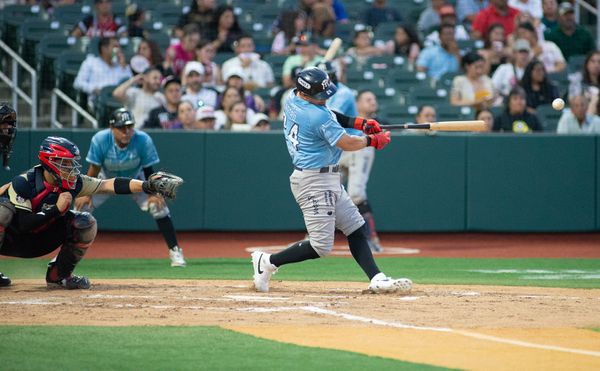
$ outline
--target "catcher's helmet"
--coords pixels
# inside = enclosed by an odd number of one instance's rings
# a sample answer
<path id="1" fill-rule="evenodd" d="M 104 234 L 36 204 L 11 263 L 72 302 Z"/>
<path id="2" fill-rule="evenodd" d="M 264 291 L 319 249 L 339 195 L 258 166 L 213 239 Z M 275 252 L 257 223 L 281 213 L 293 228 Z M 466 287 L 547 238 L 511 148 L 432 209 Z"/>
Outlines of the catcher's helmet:
<path id="1" fill-rule="evenodd" d="M 329 77 L 330 80 L 335 84 L 337 84 L 338 80 L 337 79 L 336 70 L 332 63 L 328 61 L 323 61 L 325 62 L 321 62 L 316 66 L 320 69 L 326 72 Z"/>
<path id="2" fill-rule="evenodd" d="M 13 144 L 16 137 L 17 129 L 17 116 L 14 109 L 6 103 L 0 103 L 0 154 L 2 154 L 3 160 L 3 165 L 7 170 L 9 169 L 8 164 L 12 150 Z"/>
<path id="3" fill-rule="evenodd" d="M 135 124 L 134 118 L 131 112 L 125 108 L 119 108 L 114 111 L 111 116 L 109 120 L 109 126 L 116 128 Z"/>
<path id="4" fill-rule="evenodd" d="M 53 176 L 63 189 L 74 189 L 80 174 L 80 152 L 77 146 L 66 138 L 50 136 L 43 140 L 40 146 L 39 157 L 40 162 L 43 168 L 49 172 Z"/>
<path id="5" fill-rule="evenodd" d="M 321 100 L 325 100 L 336 94 L 337 88 L 330 80 L 326 72 L 316 67 L 308 67 L 301 71 L 296 78 L 296 88 L 301 92 L 315 99 Z"/>

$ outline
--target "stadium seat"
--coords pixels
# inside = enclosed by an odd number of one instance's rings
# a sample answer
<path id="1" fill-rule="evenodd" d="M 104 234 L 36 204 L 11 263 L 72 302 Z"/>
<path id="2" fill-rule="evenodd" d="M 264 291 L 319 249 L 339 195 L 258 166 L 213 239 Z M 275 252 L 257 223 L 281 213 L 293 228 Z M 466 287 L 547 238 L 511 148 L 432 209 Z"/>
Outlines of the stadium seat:
<path id="1" fill-rule="evenodd" d="M 88 7 L 82 9 L 82 4 L 70 4 L 68 5 L 63 5 L 55 7 L 52 15 L 52 19 L 57 21 L 64 25 L 68 28 L 71 29 L 80 22 L 87 13 L 84 13 L 84 10 L 92 10 Z"/>
<path id="2" fill-rule="evenodd" d="M 52 22 L 45 20 L 39 20 L 28 20 L 19 28 L 19 49 L 21 57 L 30 65 L 34 66 L 36 62 L 36 46 L 44 36 L 53 34 L 58 35 L 65 35 L 65 30 L 61 26 L 59 22 Z"/>
<path id="3" fill-rule="evenodd" d="M 282 76 L 283 69 L 283 65 L 288 56 L 282 55 L 267 54 L 262 59 L 269 63 L 272 68 L 274 75 L 276 83 L 280 84 Z"/>
<path id="4" fill-rule="evenodd" d="M 382 121 L 386 121 L 388 124 L 395 124 L 414 123 L 418 107 L 413 105 L 398 105 L 400 106 L 388 107 L 384 110 L 380 110 L 379 115 L 382 119 Z"/>
<path id="5" fill-rule="evenodd" d="M 426 74 L 422 72 L 417 72 L 409 71 L 401 69 L 391 69 L 386 76 L 386 86 L 391 87 L 404 92 L 409 92 L 412 88 L 417 87 L 431 87 L 430 79 L 428 81 Z"/>
<path id="6" fill-rule="evenodd" d="M 37 45 L 36 50 L 36 68 L 39 72 L 41 85 L 42 89 L 52 89 L 55 85 L 55 75 L 54 62 L 61 54 L 68 50 L 82 51 L 82 47 L 80 39 L 73 37 L 69 37 L 62 35 L 49 34 L 43 37 Z"/>
<path id="7" fill-rule="evenodd" d="M 236 54 L 232 52 L 221 52 L 216 54 L 213 60 L 213 61 L 220 66 L 226 61 L 236 56 Z"/>
<path id="8" fill-rule="evenodd" d="M 248 12 L 251 16 L 252 21 L 257 22 L 268 25 L 272 24 L 278 17 L 282 10 L 272 4 L 262 4 L 264 5 L 257 6 L 253 9 L 248 8 Z"/>
<path id="9" fill-rule="evenodd" d="M 551 105 L 541 105 L 536 108 L 536 113 L 542 125 L 544 132 L 556 132 L 558 122 L 562 114 L 562 111 L 554 110 Z"/>
<path id="10" fill-rule="evenodd" d="M 16 51 L 19 49 L 18 40 L 18 35 L 19 29 L 26 19 L 42 19 L 44 15 L 43 9 L 38 5 L 7 5 L 1 10 L 3 20 L 2 23 L 2 40 L 12 49 Z"/>
<path id="11" fill-rule="evenodd" d="M 452 86 L 453 81 L 456 76 L 463 74 L 462 72 L 447 72 L 442 75 L 436 82 L 436 87 L 444 88 L 448 90 L 450 90 Z"/>
<path id="12" fill-rule="evenodd" d="M 485 43 L 481 40 L 475 40 L 469 39 L 467 40 L 457 40 L 457 44 L 460 50 L 465 53 L 473 51 L 476 51 L 483 48 Z"/>
<path id="13" fill-rule="evenodd" d="M 72 86 L 79 70 L 80 65 L 86 59 L 86 53 L 81 51 L 73 50 L 62 52 L 55 61 L 55 73 L 56 75 L 55 86 L 74 99 L 79 100 L 78 94 L 77 90 Z"/>
<path id="14" fill-rule="evenodd" d="M 172 3 L 162 3 L 156 7 L 154 11 L 151 12 L 151 18 L 153 22 L 162 22 L 165 28 L 171 29 L 177 25 L 182 14 L 184 9 L 182 6 L 173 5 Z"/>
<path id="15" fill-rule="evenodd" d="M 151 40 L 155 41 L 158 45 L 160 49 L 162 54 L 164 54 L 166 50 L 171 44 L 171 38 L 165 31 L 161 30 L 149 30 L 148 33 L 148 38 Z"/>
<path id="16" fill-rule="evenodd" d="M 373 43 L 384 43 L 390 40 L 394 40 L 395 32 L 398 22 L 384 22 L 379 24 L 375 30 L 374 34 Z"/>
<path id="17" fill-rule="evenodd" d="M 585 61 L 586 56 L 584 55 L 574 55 L 570 57 L 568 61 L 567 66 L 568 73 L 574 73 L 580 71 L 582 71 L 583 65 Z"/>
<path id="18" fill-rule="evenodd" d="M 433 106 L 436 108 L 437 121 L 446 121 L 469 120 L 473 120 L 475 113 L 471 107 L 467 106 L 455 106 L 448 104 L 437 104 Z"/>
<path id="19" fill-rule="evenodd" d="M 109 127 L 108 123 L 111 113 L 115 110 L 119 108 L 123 107 L 123 104 L 114 98 L 112 94 L 117 85 L 110 85 L 102 88 L 99 94 L 95 103 L 95 116 L 98 122 L 99 127 Z"/>
<path id="20" fill-rule="evenodd" d="M 448 90 L 441 88 L 434 88 L 423 86 L 414 86 L 409 89 L 409 102 L 418 105 L 426 104 L 435 106 L 441 104 L 445 104 L 449 102 Z"/>

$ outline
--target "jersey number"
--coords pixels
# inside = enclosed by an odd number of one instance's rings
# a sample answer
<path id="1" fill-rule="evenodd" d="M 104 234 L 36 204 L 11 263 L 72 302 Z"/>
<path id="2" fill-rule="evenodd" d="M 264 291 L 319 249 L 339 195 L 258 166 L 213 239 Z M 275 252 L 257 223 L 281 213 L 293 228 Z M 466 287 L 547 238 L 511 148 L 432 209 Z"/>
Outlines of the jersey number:
<path id="1" fill-rule="evenodd" d="M 298 131 L 299 129 L 298 124 L 294 123 L 290 129 L 289 133 L 288 134 L 288 139 L 290 143 L 292 143 L 296 151 L 298 150 L 299 141 L 298 138 Z"/>

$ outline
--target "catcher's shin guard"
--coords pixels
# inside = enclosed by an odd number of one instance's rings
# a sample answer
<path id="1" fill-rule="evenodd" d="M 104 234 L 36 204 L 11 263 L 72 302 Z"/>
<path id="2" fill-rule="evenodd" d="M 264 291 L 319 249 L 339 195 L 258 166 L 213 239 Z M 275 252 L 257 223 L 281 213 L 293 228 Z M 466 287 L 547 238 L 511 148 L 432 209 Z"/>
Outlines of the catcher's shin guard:
<path id="1" fill-rule="evenodd" d="M 4 240 L 5 232 L 6 229 L 10 224 L 16 211 L 13 205 L 8 200 L 4 198 L 0 198 L 0 248 Z"/>
<path id="2" fill-rule="evenodd" d="M 56 283 L 62 280 L 70 277 L 77 264 L 83 257 L 94 240 L 97 232 L 97 226 L 95 218 L 89 213 L 85 212 L 70 211 L 71 217 L 67 234 L 67 239 L 61 248 L 59 254 L 53 261 L 49 263 L 46 279 L 48 283 Z"/>

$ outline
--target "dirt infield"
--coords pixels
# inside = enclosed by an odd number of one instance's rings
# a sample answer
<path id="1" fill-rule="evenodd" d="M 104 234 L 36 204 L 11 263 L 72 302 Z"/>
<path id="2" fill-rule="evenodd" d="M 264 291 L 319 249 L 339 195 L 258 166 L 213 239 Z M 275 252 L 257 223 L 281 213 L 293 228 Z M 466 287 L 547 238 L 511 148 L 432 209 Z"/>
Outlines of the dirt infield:
<path id="1" fill-rule="evenodd" d="M 0 291 L 1 324 L 119 325 L 214 325 L 269 339 L 297 344 L 347 350 L 403 360 L 464 369 L 600 369 L 600 333 L 584 329 L 600 324 L 600 290 L 532 288 L 528 287 L 455 286 L 417 285 L 409 296 L 364 294 L 365 283 L 324 282 L 272 282 L 272 292 L 265 295 L 250 290 L 251 281 L 131 280 L 96 280 L 90 291 L 47 290 L 41 280 L 18 280 L 15 285 Z"/>

